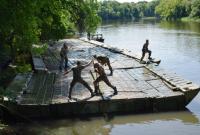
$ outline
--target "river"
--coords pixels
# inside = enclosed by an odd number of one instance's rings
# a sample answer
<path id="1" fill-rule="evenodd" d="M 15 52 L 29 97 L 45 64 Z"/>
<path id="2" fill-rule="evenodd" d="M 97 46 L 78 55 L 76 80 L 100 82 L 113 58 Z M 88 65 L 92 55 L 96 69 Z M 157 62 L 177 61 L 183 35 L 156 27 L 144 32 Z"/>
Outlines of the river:
<path id="1" fill-rule="evenodd" d="M 134 53 L 141 54 L 141 48 L 147 38 L 150 43 L 149 47 L 152 52 L 152 56 L 156 58 L 160 58 L 162 61 L 159 66 L 165 69 L 178 74 L 179 75 L 200 85 L 200 24 L 196 23 L 170 22 L 161 22 L 154 20 L 139 20 L 141 21 L 108 22 L 104 23 L 97 31 L 105 36 L 105 43 L 114 46 L 132 51 Z M 196 135 L 200 134 L 200 95 L 199 93 L 188 106 L 186 111 L 173 112 L 155 113 L 112 116 L 107 116 L 88 118 L 84 118 L 53 120 L 48 120 L 37 122 L 33 124 L 18 124 L 11 127 L 18 129 L 22 134 L 55 135 L 134 135 L 182 135 Z"/>

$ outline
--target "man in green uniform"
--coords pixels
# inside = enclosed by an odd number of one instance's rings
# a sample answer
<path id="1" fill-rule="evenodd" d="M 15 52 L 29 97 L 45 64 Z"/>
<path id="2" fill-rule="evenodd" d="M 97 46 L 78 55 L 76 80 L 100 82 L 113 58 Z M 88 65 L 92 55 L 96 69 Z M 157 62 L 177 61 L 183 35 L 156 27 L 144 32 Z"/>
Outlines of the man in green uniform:
<path id="1" fill-rule="evenodd" d="M 98 56 L 94 55 L 93 57 L 102 65 L 106 65 L 107 64 L 109 68 L 110 72 L 111 77 L 113 73 L 113 70 L 111 66 L 109 58 L 105 56 Z"/>
<path id="2" fill-rule="evenodd" d="M 98 84 L 100 81 L 104 81 L 109 87 L 111 87 L 114 91 L 115 96 L 118 92 L 116 87 L 111 84 L 107 77 L 103 67 L 97 63 L 94 64 L 95 73 L 96 71 L 99 75 L 99 77 L 93 82 L 94 84 L 95 89 L 95 93 L 98 94 L 99 89 Z"/>
<path id="3" fill-rule="evenodd" d="M 142 56 L 140 60 L 140 62 L 142 62 L 144 57 L 147 52 L 149 55 L 148 59 L 152 60 L 150 59 L 152 59 L 151 56 L 151 52 L 148 48 L 149 42 L 149 40 L 146 40 L 146 42 L 143 46 L 142 51 Z"/>
<path id="4" fill-rule="evenodd" d="M 91 64 L 93 60 L 91 62 L 85 65 L 81 65 L 80 61 L 77 61 L 77 65 L 78 66 L 74 67 L 68 71 L 64 73 L 64 75 L 70 73 L 68 72 L 73 71 L 73 79 L 70 85 L 69 94 L 69 99 L 71 99 L 72 88 L 73 88 L 76 83 L 80 83 L 86 87 L 90 92 L 91 93 L 91 97 L 94 96 L 93 90 L 92 89 L 86 81 L 85 82 L 81 76 L 81 74 L 82 70 Z"/>
<path id="5" fill-rule="evenodd" d="M 68 51 L 68 47 L 66 41 L 63 45 L 62 49 L 61 47 L 60 55 L 61 59 L 59 69 L 62 70 L 63 66 L 63 64 L 65 61 L 64 68 L 66 71 L 68 64 L 68 56 L 67 56 L 69 49 Z"/>

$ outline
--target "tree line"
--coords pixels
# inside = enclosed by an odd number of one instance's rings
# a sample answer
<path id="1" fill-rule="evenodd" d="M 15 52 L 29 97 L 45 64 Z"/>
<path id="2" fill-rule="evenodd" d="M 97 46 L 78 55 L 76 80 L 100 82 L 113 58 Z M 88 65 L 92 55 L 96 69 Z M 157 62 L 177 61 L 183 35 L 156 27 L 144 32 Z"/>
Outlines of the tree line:
<path id="1" fill-rule="evenodd" d="M 161 18 L 168 20 L 174 20 L 179 19 L 183 17 L 187 17 L 199 19 L 200 17 L 200 0 L 160 0 L 160 2 L 158 6 L 156 8 L 155 12 L 159 14 Z"/>
<path id="2" fill-rule="evenodd" d="M 156 15 L 154 11 L 155 11 L 155 7 L 159 4 L 159 1 L 157 0 L 156 1 L 148 2 L 142 1 L 144 2 L 133 3 L 135 2 L 129 3 L 120 3 L 116 1 L 104 1 L 100 2 L 100 9 L 98 13 L 102 20 L 119 19 L 137 19 L 143 17 L 151 17 Z"/>
<path id="3" fill-rule="evenodd" d="M 198 18 L 196 19 L 200 18 L 200 0 L 153 0 L 155 1 L 147 2 L 145 1 L 136 3 L 132 2 L 133 3 L 120 3 L 116 1 L 104 1 L 100 2 L 100 9 L 98 12 L 99 16 L 104 20 L 117 19 L 138 19 L 144 17 L 155 17 L 168 20 L 174 20 L 179 19 L 183 17 Z"/>

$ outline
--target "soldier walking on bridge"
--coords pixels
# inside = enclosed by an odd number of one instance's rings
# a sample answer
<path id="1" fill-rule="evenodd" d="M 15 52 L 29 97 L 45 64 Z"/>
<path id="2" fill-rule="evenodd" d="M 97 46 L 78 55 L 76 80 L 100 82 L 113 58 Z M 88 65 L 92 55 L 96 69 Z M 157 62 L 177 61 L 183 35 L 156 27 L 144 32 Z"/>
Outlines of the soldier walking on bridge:
<path id="1" fill-rule="evenodd" d="M 149 40 L 146 40 L 146 42 L 143 46 L 142 51 L 142 56 L 140 60 L 140 62 L 142 62 L 144 57 L 147 52 L 149 55 L 148 59 L 151 60 L 152 59 L 151 56 L 151 52 L 148 48 L 149 42 Z"/>
<path id="2" fill-rule="evenodd" d="M 73 88 L 76 83 L 80 83 L 86 87 L 90 92 L 91 93 L 91 97 L 94 96 L 93 90 L 92 89 L 86 81 L 85 82 L 81 76 L 81 71 L 85 68 L 89 66 L 93 61 L 92 59 L 92 61 L 85 65 L 81 65 L 80 61 L 77 61 L 77 65 L 78 66 L 74 67 L 68 71 L 64 73 L 64 75 L 70 73 L 68 72 L 73 71 L 73 79 L 70 85 L 69 94 L 69 99 L 71 99 L 72 88 Z"/>
<path id="3" fill-rule="evenodd" d="M 97 56 L 95 55 L 93 56 L 98 62 L 99 63 L 102 65 L 106 65 L 107 64 L 109 68 L 111 77 L 113 73 L 113 70 L 111 66 L 109 58 L 105 56 Z"/>
<path id="4" fill-rule="evenodd" d="M 111 84 L 107 77 L 103 67 L 97 63 L 94 64 L 95 73 L 96 71 L 99 75 L 99 77 L 93 82 L 94 84 L 95 89 L 95 93 L 98 94 L 99 89 L 98 84 L 100 81 L 103 81 L 110 87 L 114 90 L 114 94 L 115 96 L 118 92 L 116 87 Z"/>

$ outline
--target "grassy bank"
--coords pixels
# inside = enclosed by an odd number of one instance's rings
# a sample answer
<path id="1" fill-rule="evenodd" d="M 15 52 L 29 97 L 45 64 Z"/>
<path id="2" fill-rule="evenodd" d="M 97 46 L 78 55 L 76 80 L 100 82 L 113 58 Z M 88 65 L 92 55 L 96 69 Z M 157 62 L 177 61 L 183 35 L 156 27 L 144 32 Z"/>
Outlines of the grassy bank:
<path id="1" fill-rule="evenodd" d="M 196 22 L 200 23 L 200 18 L 192 18 L 188 17 L 184 17 L 180 19 L 182 20 L 180 21 L 189 22 Z"/>
<path id="2" fill-rule="evenodd" d="M 156 17 L 143 17 L 140 19 L 145 20 L 160 20 Z"/>

